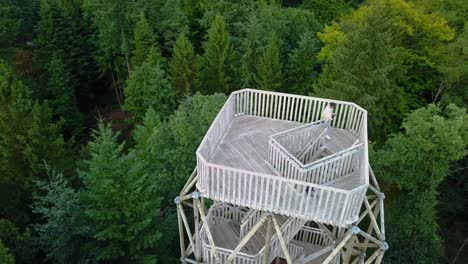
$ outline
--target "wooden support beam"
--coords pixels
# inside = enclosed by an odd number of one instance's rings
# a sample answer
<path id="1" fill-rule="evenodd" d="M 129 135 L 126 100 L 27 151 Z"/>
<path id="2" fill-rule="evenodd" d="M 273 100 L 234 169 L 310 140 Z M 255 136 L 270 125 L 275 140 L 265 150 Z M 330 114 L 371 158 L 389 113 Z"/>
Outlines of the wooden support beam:
<path id="1" fill-rule="evenodd" d="M 201 261 L 201 247 L 200 228 L 200 221 L 199 214 L 197 206 L 197 200 L 195 197 L 193 200 L 194 226 L 195 224 L 195 239 L 194 252 L 195 258 L 197 261 Z M 204 227 L 207 228 L 207 226 Z"/>
<path id="2" fill-rule="evenodd" d="M 193 179 L 197 174 L 197 167 L 195 167 L 191 174 L 189 178 L 182 189 L 181 194 L 180 192 L 180 196 L 182 196 L 188 193 L 186 192 L 188 191 L 185 191 L 190 183 L 191 183 Z"/>
<path id="3" fill-rule="evenodd" d="M 380 264 L 383 258 L 385 251 L 381 250 L 379 256 L 378 255 L 376 262 L 375 260 L 375 264 Z"/>
<path id="4" fill-rule="evenodd" d="M 385 196 L 382 192 L 379 197 L 380 207 L 380 221 L 381 235 L 381 239 L 385 241 L 385 231 L 384 214 L 384 200 Z"/>
<path id="5" fill-rule="evenodd" d="M 378 225 L 375 216 L 372 211 L 372 208 L 371 208 L 367 199 L 366 197 L 364 200 L 364 203 L 366 207 L 369 212 L 369 214 L 371 221 L 374 226 L 375 231 L 380 239 L 382 239 L 382 237 L 379 226 Z"/>
<path id="6" fill-rule="evenodd" d="M 346 234 L 342 240 L 338 245 L 324 261 L 322 264 L 329 264 L 333 259 L 340 251 L 346 244 L 350 238 L 354 235 L 354 232 L 351 230 L 349 230 Z"/>
<path id="7" fill-rule="evenodd" d="M 369 163 L 369 170 L 372 182 L 373 182 L 375 188 L 380 192 L 380 187 L 377 180 L 376 179 L 375 175 L 371 166 L 370 165 Z"/>
<path id="8" fill-rule="evenodd" d="M 231 264 L 233 260 L 236 256 L 238 253 L 252 237 L 263 224 L 266 220 L 267 219 L 267 215 L 264 215 L 252 228 L 242 239 L 234 250 L 229 256 L 226 261 L 226 264 Z"/>
<path id="9" fill-rule="evenodd" d="M 191 233 L 189 225 L 186 217 L 182 207 L 179 203 L 177 206 L 179 210 L 180 214 L 182 217 L 182 218 L 186 231 L 188 237 L 191 245 L 194 247 L 195 243 L 194 244 L 192 233 Z"/>
<path id="10" fill-rule="evenodd" d="M 184 229 L 182 221 L 182 217 L 180 212 L 178 209 L 177 211 L 178 224 L 179 232 L 180 247 L 181 255 L 181 259 L 185 258 L 188 255 L 185 255 L 185 242 L 183 230 Z"/>
<path id="11" fill-rule="evenodd" d="M 357 222 L 355 223 L 359 224 L 365 217 L 366 216 L 367 216 L 369 212 L 367 209 L 363 212 L 362 212 Z M 374 208 L 375 206 L 378 202 L 378 200 L 374 200 L 371 204 L 371 206 L 370 204 L 371 208 Z M 376 213 L 373 214 L 376 215 Z"/>
<path id="12" fill-rule="evenodd" d="M 195 176 L 191 182 L 185 187 L 187 188 L 183 190 L 183 192 L 184 194 L 189 193 L 191 189 L 196 183 L 198 179 L 198 176 Z"/>
<path id="13" fill-rule="evenodd" d="M 216 264 L 217 263 L 221 264 L 219 255 L 218 255 L 216 247 L 207 221 L 206 218 L 203 208 L 201 205 L 199 200 L 197 199 L 193 199 L 196 201 L 196 205 L 200 214 L 202 222 L 203 222 L 205 230 L 206 235 L 208 239 L 210 246 L 212 249 L 212 253 L 214 256 Z"/>
<path id="14" fill-rule="evenodd" d="M 269 260 L 270 256 L 270 247 L 272 235 L 271 232 L 272 219 L 271 215 L 268 215 L 267 226 L 266 240 L 265 251 L 263 262 L 263 264 L 270 264 Z"/>
<path id="15" fill-rule="evenodd" d="M 328 235 L 330 239 L 335 240 L 336 240 L 336 238 L 334 234 L 323 224 L 321 223 L 317 223 L 318 227 Z"/>
<path id="16" fill-rule="evenodd" d="M 282 234 L 280 227 L 275 217 L 273 216 L 272 218 L 274 227 L 276 231 L 277 236 L 281 246 L 287 262 L 287 264 L 292 264 L 292 261 L 290 255 L 283 237 Z"/>
<path id="17" fill-rule="evenodd" d="M 359 234 L 364 237 L 367 238 L 376 244 L 377 244 L 382 247 L 384 247 L 384 243 L 381 241 L 366 233 L 367 232 L 360 231 L 360 233 Z"/>
<path id="18" fill-rule="evenodd" d="M 371 264 L 377 257 L 378 256 L 379 256 L 381 250 L 379 249 L 375 251 L 369 258 L 365 263 L 366 264 Z"/>

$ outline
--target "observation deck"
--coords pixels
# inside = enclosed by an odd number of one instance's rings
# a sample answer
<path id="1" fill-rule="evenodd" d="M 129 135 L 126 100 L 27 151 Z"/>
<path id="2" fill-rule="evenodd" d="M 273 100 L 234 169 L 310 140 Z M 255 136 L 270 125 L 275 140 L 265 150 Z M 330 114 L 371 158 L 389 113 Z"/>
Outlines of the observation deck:
<path id="1" fill-rule="evenodd" d="M 348 227 L 357 220 L 369 182 L 367 131 L 367 112 L 354 103 L 250 89 L 244 89 L 232 93 L 210 127 L 197 151 L 197 187 L 202 197 L 209 198 L 216 201 L 310 221 L 344 227 Z M 329 129 L 320 120 L 321 113 L 328 103 L 332 102 L 336 103 L 334 118 Z"/>

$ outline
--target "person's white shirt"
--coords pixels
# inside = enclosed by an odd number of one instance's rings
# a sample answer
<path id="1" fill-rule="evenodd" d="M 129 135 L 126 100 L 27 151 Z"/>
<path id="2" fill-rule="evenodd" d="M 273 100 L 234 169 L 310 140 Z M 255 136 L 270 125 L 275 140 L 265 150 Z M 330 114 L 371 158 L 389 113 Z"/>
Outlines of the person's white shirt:
<path id="1" fill-rule="evenodd" d="M 321 115 L 321 119 L 327 121 L 332 121 L 333 119 L 333 110 L 330 106 L 330 104 L 328 104 L 324 109 Z"/>

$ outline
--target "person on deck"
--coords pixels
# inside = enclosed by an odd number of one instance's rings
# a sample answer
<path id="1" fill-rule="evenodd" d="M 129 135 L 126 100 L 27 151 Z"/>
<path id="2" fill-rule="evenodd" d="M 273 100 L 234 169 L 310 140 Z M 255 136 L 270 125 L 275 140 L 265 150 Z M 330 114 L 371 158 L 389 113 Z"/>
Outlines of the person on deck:
<path id="1" fill-rule="evenodd" d="M 336 105 L 334 102 L 330 102 L 324 109 L 321 115 L 321 120 L 325 123 L 326 127 L 326 132 L 325 138 L 328 140 L 332 139 L 331 138 L 329 135 L 329 130 L 331 126 L 331 123 L 333 119 L 334 113 L 333 115 L 333 110 Z"/>

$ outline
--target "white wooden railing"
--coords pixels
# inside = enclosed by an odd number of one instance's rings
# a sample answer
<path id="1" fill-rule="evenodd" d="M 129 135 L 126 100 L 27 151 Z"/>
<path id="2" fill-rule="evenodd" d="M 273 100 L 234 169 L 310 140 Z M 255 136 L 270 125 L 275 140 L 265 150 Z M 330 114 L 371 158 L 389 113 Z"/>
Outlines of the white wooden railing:
<path id="1" fill-rule="evenodd" d="M 197 185 L 202 195 L 209 198 L 238 205 L 304 219 L 318 221 L 329 224 L 345 226 L 356 220 L 364 197 L 368 182 L 367 113 L 364 109 L 352 103 L 332 100 L 249 89 L 244 89 L 231 94 L 212 124 L 197 151 L 197 167 L 199 178 Z M 315 167 L 311 163 L 310 173 L 301 175 L 296 171 L 290 168 L 285 178 L 281 177 L 214 164 L 209 162 L 213 154 L 226 132 L 233 118 L 242 115 L 249 115 L 305 123 L 310 123 L 318 121 L 324 107 L 332 101 L 337 104 L 335 111 L 336 116 L 331 124 L 332 127 L 348 130 L 363 143 L 346 153 L 341 153 L 328 158 Z M 321 185 L 348 174 L 359 173 L 361 186 L 350 190 L 345 190 Z M 285 162 L 278 159 L 281 153 L 276 149 L 270 148 L 275 161 L 278 167 Z"/>
<path id="2" fill-rule="evenodd" d="M 286 149 L 273 138 L 270 142 L 269 153 L 269 163 L 284 177 L 316 184 L 326 184 L 335 180 L 353 174 L 357 174 L 360 184 L 365 184 L 365 173 L 361 169 L 360 163 L 363 162 L 364 151 L 364 147 L 363 143 L 352 146 L 349 148 L 310 163 L 305 165 L 295 157 L 290 154 Z"/>
<path id="3" fill-rule="evenodd" d="M 328 236 L 327 236 L 325 232 L 319 229 L 306 226 L 304 226 L 296 235 L 294 238 L 295 240 L 307 243 L 321 246 L 325 247 L 326 246 L 330 246 L 333 244 L 333 240 Z"/>
<path id="4" fill-rule="evenodd" d="M 248 213 L 241 222 L 240 229 L 240 237 L 244 237 L 260 219 L 264 213 L 264 212 L 258 210 L 250 209 L 253 211 L 249 211 L 249 215 Z"/>

